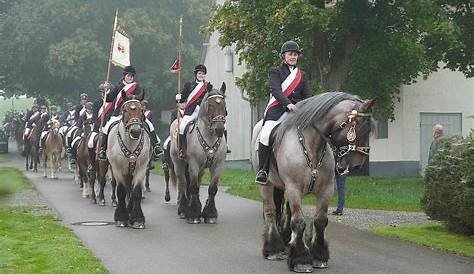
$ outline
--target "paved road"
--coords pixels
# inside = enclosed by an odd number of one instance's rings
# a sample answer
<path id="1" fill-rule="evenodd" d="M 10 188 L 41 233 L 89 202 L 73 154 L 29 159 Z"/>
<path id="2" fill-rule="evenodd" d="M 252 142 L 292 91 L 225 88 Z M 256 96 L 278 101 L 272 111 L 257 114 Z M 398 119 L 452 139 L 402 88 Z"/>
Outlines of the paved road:
<path id="1" fill-rule="evenodd" d="M 59 215 L 65 225 L 72 228 L 77 236 L 100 258 L 111 273 L 289 273 L 285 261 L 272 262 L 262 259 L 260 251 L 262 227 L 261 203 L 228 195 L 219 190 L 216 200 L 220 216 L 217 225 L 190 225 L 176 217 L 176 205 L 164 204 L 164 179 L 159 176 L 152 176 L 151 183 L 152 192 L 148 193 L 143 205 L 147 228 L 143 230 L 123 229 L 111 225 L 96 227 L 77 226 L 70 224 L 85 221 L 113 221 L 113 210 L 108 199 L 105 207 L 99 207 L 82 198 L 78 185 L 74 183 L 70 173 L 60 173 L 60 180 L 43 179 L 41 169 L 39 173 L 26 172 L 27 177 L 31 179 L 39 192 Z M 427 273 L 474 273 L 474 260 L 382 237 L 335 223 L 330 223 L 327 229 L 331 253 L 330 268 L 326 270 L 315 270 L 315 273 L 415 273 L 420 274 Z M 13 155 L 13 161 L 7 165 L 23 168 L 23 159 Z M 202 198 L 208 196 L 204 190 Z"/>

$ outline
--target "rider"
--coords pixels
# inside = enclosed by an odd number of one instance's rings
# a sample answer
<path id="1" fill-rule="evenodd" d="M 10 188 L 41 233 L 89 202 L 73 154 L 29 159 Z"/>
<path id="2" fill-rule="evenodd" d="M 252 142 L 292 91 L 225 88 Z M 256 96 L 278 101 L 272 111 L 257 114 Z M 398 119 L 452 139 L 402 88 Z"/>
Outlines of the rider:
<path id="1" fill-rule="evenodd" d="M 112 106 L 113 110 L 109 109 L 104 109 L 107 123 L 102 129 L 100 144 L 100 149 L 98 157 L 100 160 L 106 161 L 107 138 L 109 127 L 116 121 L 121 120 L 121 108 L 123 101 L 121 95 L 121 91 L 124 90 L 129 97 L 133 95 L 138 96 L 144 92 L 144 91 L 135 80 L 136 71 L 133 66 L 126 66 L 123 71 L 123 76 L 121 80 L 113 90 L 106 95 L 106 102 L 114 102 Z M 149 120 L 145 118 L 145 121 L 150 133 L 150 139 L 153 149 L 153 156 L 156 161 L 163 152 L 160 145 L 160 140 L 156 134 L 153 126 Z"/>
<path id="2" fill-rule="evenodd" d="M 264 185 L 267 183 L 267 178 L 269 170 L 269 162 L 271 151 L 270 136 L 273 129 L 279 124 L 287 118 L 288 112 L 296 111 L 296 103 L 311 96 L 310 90 L 306 80 L 304 72 L 296 66 L 301 52 L 299 45 L 293 41 L 287 41 L 281 46 L 280 57 L 282 61 L 281 65 L 275 68 L 271 68 L 268 73 L 270 84 L 270 89 L 271 97 L 264 114 L 264 122 L 261 131 L 258 151 L 259 163 L 259 170 L 256 176 L 256 183 Z"/>
<path id="3" fill-rule="evenodd" d="M 99 93 L 99 97 L 93 104 L 93 116 L 92 121 L 93 119 L 94 124 L 92 132 L 88 141 L 88 145 L 89 159 L 91 165 L 89 166 L 92 171 L 95 167 L 96 153 L 96 148 L 94 143 L 94 139 L 97 134 L 99 134 L 101 123 L 101 118 L 103 111 L 103 102 L 105 94 L 107 94 L 112 87 L 109 82 L 105 81 L 99 85 L 98 89 Z"/>
<path id="4" fill-rule="evenodd" d="M 184 103 L 184 115 L 180 123 L 179 132 L 179 144 L 180 148 L 179 153 L 179 157 L 184 160 L 186 156 L 186 151 L 187 143 L 185 131 L 187 126 L 190 122 L 195 120 L 198 116 L 201 102 L 206 92 L 207 87 L 211 83 L 204 81 L 207 73 L 207 68 L 202 64 L 200 64 L 195 67 L 194 72 L 194 80 L 186 83 L 183 88 L 181 94 L 176 94 L 176 101 L 179 103 Z"/>
<path id="5" fill-rule="evenodd" d="M 86 93 L 82 93 L 80 96 L 80 104 L 76 106 L 75 111 L 75 118 L 76 124 L 81 116 L 83 116 L 86 110 L 85 106 L 88 101 L 88 96 Z"/>
<path id="6" fill-rule="evenodd" d="M 71 164 L 75 163 L 77 159 L 77 141 L 84 137 L 85 133 L 85 127 L 90 126 L 92 131 L 93 123 L 93 103 L 91 102 L 87 102 L 84 106 L 85 111 L 82 114 L 77 120 L 77 125 L 81 130 L 82 128 L 82 132 L 81 136 L 79 136 L 75 137 L 73 141 L 71 143 Z"/>
<path id="7" fill-rule="evenodd" d="M 45 125 L 41 134 L 40 142 L 39 147 L 40 153 L 42 152 L 44 147 L 45 137 L 51 128 L 52 126 L 53 120 L 55 120 L 60 121 L 60 117 L 57 112 L 57 107 L 53 105 L 50 108 L 50 112 L 49 119 Z"/>
<path id="8" fill-rule="evenodd" d="M 61 119 L 62 124 L 69 126 L 73 125 L 72 124 L 72 121 L 75 121 L 75 111 L 74 104 L 70 102 L 68 102 L 67 105 L 67 110 L 62 114 Z"/>
<path id="9" fill-rule="evenodd" d="M 31 131 L 31 130 L 35 124 L 41 117 L 41 113 L 39 110 L 39 106 L 36 104 L 34 104 L 31 109 L 32 110 L 27 113 L 25 128 L 23 138 L 25 140 L 27 139 Z"/>

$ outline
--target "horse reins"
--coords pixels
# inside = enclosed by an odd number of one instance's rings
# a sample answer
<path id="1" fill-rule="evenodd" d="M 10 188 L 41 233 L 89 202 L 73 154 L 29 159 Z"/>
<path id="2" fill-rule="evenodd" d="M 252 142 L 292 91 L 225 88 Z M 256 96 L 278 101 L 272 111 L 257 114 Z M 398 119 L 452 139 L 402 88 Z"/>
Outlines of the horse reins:
<path id="1" fill-rule="evenodd" d="M 143 139 L 144 134 L 142 134 L 141 133 L 139 142 L 135 149 L 131 151 L 127 148 L 121 136 L 119 131 L 117 130 L 118 139 L 120 148 L 125 157 L 129 160 L 129 167 L 128 173 L 129 175 L 133 174 L 134 171 L 136 166 L 136 162 L 143 148 L 144 142 L 144 137 Z"/>
<path id="2" fill-rule="evenodd" d="M 371 114 L 364 113 L 353 110 L 347 114 L 347 120 L 340 123 L 337 129 L 333 131 L 327 137 L 317 126 L 312 126 L 324 141 L 323 148 L 318 164 L 315 166 L 309 156 L 308 150 L 305 144 L 305 140 L 300 128 L 301 127 L 297 127 L 297 132 L 298 140 L 303 150 L 306 159 L 307 165 L 311 170 L 311 180 L 308 188 L 308 192 L 312 192 L 317 179 L 318 173 L 326 152 L 326 144 L 330 144 L 333 149 L 337 162 L 343 157 L 353 151 L 369 156 L 370 146 L 356 146 L 356 140 L 357 136 L 356 129 L 356 117 L 369 117 Z M 346 138 L 349 144 L 341 146 L 333 145 L 331 138 L 333 134 L 342 130 L 349 125 L 350 125 Z M 338 173 L 340 172 L 336 169 Z"/>

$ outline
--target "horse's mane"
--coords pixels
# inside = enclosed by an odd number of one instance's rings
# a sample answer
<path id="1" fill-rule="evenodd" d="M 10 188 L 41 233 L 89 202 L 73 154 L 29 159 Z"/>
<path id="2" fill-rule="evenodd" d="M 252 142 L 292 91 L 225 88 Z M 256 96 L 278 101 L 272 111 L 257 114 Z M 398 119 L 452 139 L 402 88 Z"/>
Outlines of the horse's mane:
<path id="1" fill-rule="evenodd" d="M 334 106 L 345 100 L 351 100 L 359 102 L 363 102 L 358 97 L 342 92 L 328 92 L 305 99 L 297 104 L 297 111 L 288 116 L 286 120 L 282 122 L 277 130 L 277 134 L 274 141 L 274 146 L 277 147 L 281 142 L 287 130 L 294 127 L 298 127 L 304 129 L 315 123 L 323 121 L 322 120 Z"/>

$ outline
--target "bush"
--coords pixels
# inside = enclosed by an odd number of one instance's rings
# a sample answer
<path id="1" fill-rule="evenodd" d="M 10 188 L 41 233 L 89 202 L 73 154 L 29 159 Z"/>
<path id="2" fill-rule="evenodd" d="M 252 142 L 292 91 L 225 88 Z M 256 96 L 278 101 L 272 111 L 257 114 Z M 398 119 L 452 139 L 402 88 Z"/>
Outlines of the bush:
<path id="1" fill-rule="evenodd" d="M 425 187 L 424 196 L 421 202 L 426 214 L 432 218 L 444 222 L 450 231 L 469 235 L 474 235 L 474 130 L 466 139 L 458 136 L 446 138 L 442 140 L 438 151 L 434 156 L 429 163 L 425 173 Z"/>

